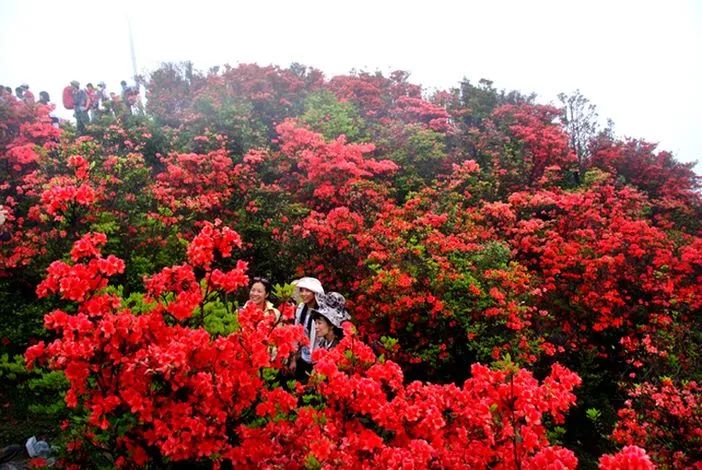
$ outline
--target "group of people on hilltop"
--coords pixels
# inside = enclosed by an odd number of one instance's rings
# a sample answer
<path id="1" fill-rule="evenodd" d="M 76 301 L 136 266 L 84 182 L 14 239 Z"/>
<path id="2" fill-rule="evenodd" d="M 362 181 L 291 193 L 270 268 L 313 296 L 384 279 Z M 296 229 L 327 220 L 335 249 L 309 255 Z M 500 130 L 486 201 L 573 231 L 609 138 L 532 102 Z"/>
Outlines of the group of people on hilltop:
<path id="1" fill-rule="evenodd" d="M 289 372 L 301 381 L 305 381 L 313 369 L 313 354 L 315 350 L 330 349 L 337 345 L 343 337 L 343 324 L 351 319 L 350 315 L 345 306 L 346 302 L 344 296 L 337 292 L 325 292 L 321 283 L 318 279 L 311 277 L 304 277 L 293 282 L 294 288 L 293 297 L 297 303 L 293 324 L 302 326 L 309 343 L 301 345 L 295 355 L 289 362 Z M 244 308 L 252 304 L 268 315 L 272 316 L 277 324 L 281 319 L 281 314 L 274 306 L 270 300 L 271 290 L 271 284 L 268 279 L 260 277 L 254 277 L 250 285 L 249 298 Z"/>
<path id="2" fill-rule="evenodd" d="M 36 100 L 34 94 L 29 89 L 29 85 L 25 83 L 19 86 L 14 89 L 15 96 L 13 93 L 12 88 L 8 86 L 4 86 L 0 85 L 0 99 L 5 100 L 13 96 L 22 101 L 28 104 L 35 104 Z M 40 94 L 40 101 L 45 96 L 48 103 L 48 93 L 43 90 Z"/>
<path id="3" fill-rule="evenodd" d="M 108 93 L 105 82 L 101 81 L 95 87 L 92 83 L 88 83 L 85 88 L 80 88 L 80 81 L 74 80 L 63 91 L 63 104 L 66 109 L 74 109 L 78 134 L 84 134 L 86 125 L 90 122 L 94 122 L 107 115 L 119 118 L 141 111 L 141 103 L 139 99 L 139 85 L 129 86 L 126 81 L 121 80 L 121 94 L 112 92 Z"/>
<path id="4" fill-rule="evenodd" d="M 0 85 L 0 102 L 7 102 L 13 100 L 23 102 L 29 106 L 42 105 L 49 105 L 50 101 L 50 96 L 48 92 L 42 90 L 39 94 L 39 100 L 36 100 L 34 93 L 29 88 L 28 84 L 25 83 L 15 88 L 14 95 L 11 87 Z M 59 120 L 58 118 L 50 114 L 50 117 L 54 125 L 58 126 Z"/>
<path id="5" fill-rule="evenodd" d="M 94 122 L 107 115 L 119 118 L 129 115 L 142 112 L 141 101 L 139 97 L 139 85 L 128 85 L 126 81 L 121 81 L 121 90 L 120 94 L 112 92 L 108 93 L 105 82 L 99 82 L 96 87 L 91 83 L 87 84 L 85 88 L 80 88 L 80 82 L 73 80 L 63 91 L 63 104 L 66 109 L 73 110 L 77 128 L 79 134 L 84 134 L 86 126 L 89 122 Z M 18 100 L 30 106 L 50 104 L 50 96 L 48 92 L 40 91 L 38 101 L 28 84 L 24 83 L 13 90 L 11 87 L 0 85 L 0 102 L 5 101 Z M 58 126 L 59 122 L 58 118 L 50 114 L 53 125 Z"/>

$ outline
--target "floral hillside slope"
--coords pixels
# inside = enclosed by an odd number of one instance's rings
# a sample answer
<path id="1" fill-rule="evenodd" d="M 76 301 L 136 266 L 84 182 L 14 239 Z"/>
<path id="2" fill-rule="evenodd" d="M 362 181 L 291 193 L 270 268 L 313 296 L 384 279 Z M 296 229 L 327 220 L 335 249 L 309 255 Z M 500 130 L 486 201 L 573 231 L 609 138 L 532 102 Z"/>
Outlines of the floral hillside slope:
<path id="1" fill-rule="evenodd" d="M 587 146 L 574 146 L 573 127 L 560 109 L 516 92 L 497 91 L 485 80 L 428 95 L 403 72 L 326 77 L 314 68 L 244 65 L 201 72 L 172 63 L 152 72 L 147 82 L 147 109 L 141 114 L 100 117 L 79 137 L 71 124 L 53 128 L 46 107 L 8 99 L 0 102 L 0 201 L 5 211 L 0 248 L 1 374 L 14 387 L 0 394 L 9 423 L 44 416 L 64 466 L 227 465 L 282 467 L 592 468 L 700 468 L 702 464 L 702 311 L 702 254 L 700 181 L 689 166 L 642 140 L 620 140 L 607 128 L 576 137 Z M 243 306 L 250 277 L 262 274 L 281 284 L 307 274 L 344 295 L 353 318 L 339 347 L 319 354 L 312 377 L 303 385 L 287 374 L 287 359 L 305 339 L 282 296 L 280 322 Z"/>

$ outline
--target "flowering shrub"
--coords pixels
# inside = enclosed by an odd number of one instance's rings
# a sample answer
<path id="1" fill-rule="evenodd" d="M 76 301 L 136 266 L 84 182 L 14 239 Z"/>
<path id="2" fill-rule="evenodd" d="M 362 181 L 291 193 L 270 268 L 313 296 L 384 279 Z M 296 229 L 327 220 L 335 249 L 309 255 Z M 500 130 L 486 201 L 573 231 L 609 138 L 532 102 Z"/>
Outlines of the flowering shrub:
<path id="1" fill-rule="evenodd" d="M 245 263 L 224 274 L 213 266 L 214 259 L 226 260 L 241 242 L 236 233 L 217 224 L 207 224 L 188 246 L 188 264 L 168 268 L 145 281 L 153 309 L 138 315 L 125 308 L 120 297 L 105 290 L 110 277 L 124 270 L 124 263 L 112 255 L 103 258 L 101 248 L 107 241 L 103 234 L 91 232 L 75 243 L 71 252 L 72 264 L 56 261 L 36 291 L 40 297 L 55 294 L 78 305 L 74 314 L 58 309 L 45 317 L 46 328 L 57 333 L 57 339 L 49 343 L 40 342 L 27 350 L 26 359 L 30 367 L 37 359 L 64 373 L 71 385 L 65 399 L 69 407 L 86 411 L 84 437 L 94 446 L 109 445 L 119 467 L 130 461 L 141 466 L 151 460 L 225 459 L 237 464 L 266 465 L 289 465 L 313 459 L 322 464 L 396 466 L 409 457 L 418 465 L 514 465 L 518 461 L 557 461 L 572 469 L 576 462 L 571 452 L 555 448 L 551 455 L 542 416 L 547 414 L 556 422 L 562 422 L 564 413 L 576 401 L 572 391 L 580 382 L 578 376 L 557 364 L 541 386 L 528 371 L 510 367 L 498 372 L 479 365 L 473 366 L 473 376 L 461 387 L 414 383 L 404 386 L 401 369 L 392 362 L 380 361 L 347 327 L 347 335 L 338 348 L 320 356 L 308 389 L 298 385 L 290 391 L 273 386 L 264 378 L 281 369 L 300 339 L 300 326 L 273 327 L 273 319 L 251 305 L 237 314 L 238 330 L 226 336 L 213 336 L 201 327 L 186 327 L 216 295 L 246 285 Z M 314 395 L 323 407 L 298 406 L 303 394 Z M 197 269 L 203 270 L 204 285 L 194 276 Z M 90 458 L 77 451 L 74 458 Z M 344 436 L 356 436 L 344 445 Z"/>
<path id="2" fill-rule="evenodd" d="M 646 382 L 636 386 L 629 392 L 629 397 L 618 412 L 619 420 L 612 436 L 616 442 L 630 446 L 637 444 L 645 446 L 654 461 L 663 467 L 672 468 L 696 468 L 702 465 L 702 393 L 702 387 L 694 381 L 676 385 L 670 378 L 664 378 L 658 385 Z M 676 447 L 670 448 L 665 444 L 669 442 L 676 442 Z"/>
<path id="3" fill-rule="evenodd" d="M 149 76 L 147 115 L 101 119 L 77 137 L 70 123 L 52 127 L 47 108 L 8 98 L 0 101 L 0 191 L 0 354 L 26 353 L 27 364 L 41 364 L 68 381 L 69 420 L 61 431 L 67 460 L 85 466 L 233 463 L 245 466 L 304 467 L 519 467 L 632 466 L 699 467 L 699 409 L 702 255 L 700 179 L 670 155 L 641 140 L 621 141 L 604 132 L 589 141 L 589 152 L 578 162 L 559 110 L 516 92 L 499 92 L 486 80 L 429 96 L 404 73 L 358 73 L 326 79 L 319 71 L 295 64 L 287 68 L 247 64 L 201 73 L 184 64 L 164 66 Z M 282 284 L 306 274 L 319 278 L 327 289 L 344 293 L 354 324 L 338 347 L 318 357 L 314 374 L 305 385 L 288 379 L 286 361 L 304 339 L 290 323 L 292 309 L 283 301 L 279 323 L 253 308 L 242 309 L 250 272 Z M 608 457 L 614 445 L 627 447 Z M 64 381 L 50 393 L 62 394 Z"/>
<path id="4" fill-rule="evenodd" d="M 644 450 L 636 446 L 627 446 L 618 453 L 613 456 L 609 455 L 602 456 L 600 460 L 600 469 L 605 470 L 636 469 L 645 470 L 656 469 L 649 457 Z"/>

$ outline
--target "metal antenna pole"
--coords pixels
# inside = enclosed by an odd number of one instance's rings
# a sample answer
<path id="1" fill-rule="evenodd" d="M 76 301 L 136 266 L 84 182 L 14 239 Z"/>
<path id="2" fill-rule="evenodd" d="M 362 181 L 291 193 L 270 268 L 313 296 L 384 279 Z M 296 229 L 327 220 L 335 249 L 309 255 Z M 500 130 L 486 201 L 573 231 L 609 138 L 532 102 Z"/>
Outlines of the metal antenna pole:
<path id="1" fill-rule="evenodd" d="M 137 75 L 137 70 L 135 50 L 133 36 L 132 31 L 131 24 L 128 14 L 127 18 L 129 37 L 130 47 L 132 64 L 133 70 L 133 77 L 138 86 Z"/>
<path id="2" fill-rule="evenodd" d="M 143 104 L 141 96 L 141 84 L 137 74 L 137 70 L 136 57 L 133 37 L 130 19 L 128 14 L 127 18 L 129 37 L 131 57 L 133 70 L 133 77 L 138 93 L 137 98 L 138 96 L 137 108 L 141 114 L 143 111 Z"/>

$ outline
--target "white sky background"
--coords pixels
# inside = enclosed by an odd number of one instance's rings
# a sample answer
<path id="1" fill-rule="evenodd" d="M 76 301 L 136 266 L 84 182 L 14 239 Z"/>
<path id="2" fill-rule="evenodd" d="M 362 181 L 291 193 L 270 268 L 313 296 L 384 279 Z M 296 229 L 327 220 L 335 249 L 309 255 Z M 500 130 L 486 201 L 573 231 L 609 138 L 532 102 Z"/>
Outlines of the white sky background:
<path id="1" fill-rule="evenodd" d="M 133 76 L 126 19 L 129 13 L 140 74 L 156 68 L 162 62 L 192 60 L 197 69 L 206 70 L 213 65 L 248 63 L 286 67 L 294 61 L 323 70 L 327 78 L 355 69 L 387 73 L 399 69 L 411 72 L 410 80 L 430 90 L 454 87 L 465 77 L 475 84 L 483 77 L 494 81 L 495 88 L 538 93 L 538 103 L 555 103 L 557 93 L 579 90 L 597 106 L 602 122 L 611 117 L 617 134 L 660 143 L 659 150 L 671 150 L 679 161 L 702 161 L 702 3 L 694 0 L 638 1 L 567 0 L 555 1 L 435 1 L 421 3 L 377 0 L 333 1 L 284 1 L 260 0 L 247 2 L 198 0 L 194 2 L 156 1 L 74 1 L 0 0 L 0 84 L 15 87 L 27 81 L 36 97 L 41 89 L 49 92 L 53 102 L 60 103 L 62 89 L 71 80 L 107 83 L 108 91 L 119 91 L 119 81 Z M 59 103 L 56 111 L 65 118 L 71 115 Z M 702 174 L 702 162 L 695 169 Z"/>

